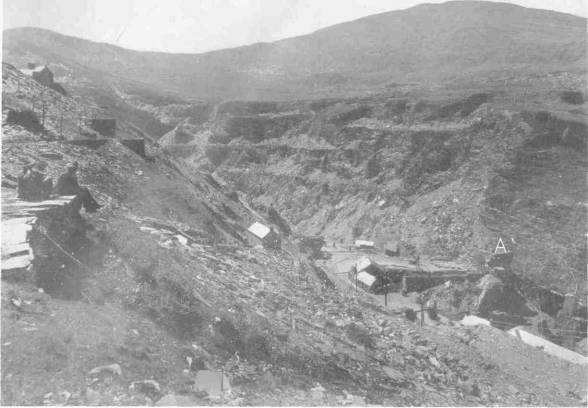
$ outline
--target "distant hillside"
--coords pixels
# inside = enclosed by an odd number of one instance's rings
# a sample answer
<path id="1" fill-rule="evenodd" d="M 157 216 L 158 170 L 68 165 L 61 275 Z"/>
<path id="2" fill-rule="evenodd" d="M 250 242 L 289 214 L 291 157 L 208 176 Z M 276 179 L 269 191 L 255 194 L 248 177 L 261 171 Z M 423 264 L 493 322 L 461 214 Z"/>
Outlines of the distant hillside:
<path id="1" fill-rule="evenodd" d="M 479 2 L 448 2 L 441 4 L 424 4 L 409 9 L 384 13 L 329 27 L 307 35 L 279 41 L 199 54 L 173 54 L 131 51 L 118 47 L 65 36 L 44 29 L 24 28 L 5 30 L 3 43 L 4 61 L 16 64 L 23 63 L 32 58 L 68 67 L 74 73 L 90 73 L 104 80 L 146 84 L 161 91 L 169 91 L 195 99 L 258 98 L 297 98 L 315 95 L 323 96 L 349 91 L 380 90 L 398 83 L 480 78 L 508 73 L 543 73 L 561 70 L 586 71 L 586 19 L 571 15 L 501 3 Z"/>

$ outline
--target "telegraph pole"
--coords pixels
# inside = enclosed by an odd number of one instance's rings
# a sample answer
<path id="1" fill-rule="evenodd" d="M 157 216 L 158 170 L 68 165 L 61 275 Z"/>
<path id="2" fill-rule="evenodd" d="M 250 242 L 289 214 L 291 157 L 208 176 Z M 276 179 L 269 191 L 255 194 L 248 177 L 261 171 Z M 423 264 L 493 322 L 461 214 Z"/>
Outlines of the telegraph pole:
<path id="1" fill-rule="evenodd" d="M 45 126 L 45 121 L 47 105 L 45 100 L 42 100 L 42 124 L 44 128 Z"/>
<path id="2" fill-rule="evenodd" d="M 78 109 L 78 133 L 81 137 L 81 126 L 82 116 L 81 111 L 82 110 Z"/>
<path id="3" fill-rule="evenodd" d="M 60 114 L 60 138 L 63 138 L 63 108 L 61 105 Z"/>
<path id="4" fill-rule="evenodd" d="M 40 99 L 41 105 L 41 110 L 42 122 L 43 128 L 45 125 L 45 109 L 46 109 L 45 105 L 44 90 L 42 90 L 41 93 Z"/>

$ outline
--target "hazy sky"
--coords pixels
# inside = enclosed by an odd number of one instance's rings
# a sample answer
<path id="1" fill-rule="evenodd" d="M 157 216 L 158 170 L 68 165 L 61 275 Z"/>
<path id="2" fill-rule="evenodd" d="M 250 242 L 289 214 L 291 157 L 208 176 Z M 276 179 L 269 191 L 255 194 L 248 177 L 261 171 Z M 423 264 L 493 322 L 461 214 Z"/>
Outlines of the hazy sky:
<path id="1" fill-rule="evenodd" d="M 106 42 L 133 49 L 175 52 L 198 52 L 290 37 L 308 33 L 326 26 L 372 14 L 411 7 L 425 2 L 421 0 L 0 0 L 3 4 L 3 28 L 27 26 L 43 27 L 65 34 L 97 41 Z M 504 0 L 508 2 L 534 8 L 550 9 L 588 17 L 588 0 Z M 429 0 L 428 3 L 440 3 L 442 0 Z"/>

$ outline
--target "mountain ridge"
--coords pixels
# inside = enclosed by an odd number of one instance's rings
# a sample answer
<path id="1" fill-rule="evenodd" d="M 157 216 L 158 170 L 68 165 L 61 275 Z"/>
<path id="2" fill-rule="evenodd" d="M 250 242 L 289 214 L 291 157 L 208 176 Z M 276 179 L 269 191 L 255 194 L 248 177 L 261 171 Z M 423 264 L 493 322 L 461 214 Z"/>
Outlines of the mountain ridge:
<path id="1" fill-rule="evenodd" d="M 305 96 L 361 91 L 380 91 L 391 83 L 420 82 L 441 82 L 457 78 L 461 80 L 482 80 L 481 75 L 491 76 L 510 71 L 546 73 L 561 70 L 585 71 L 586 47 L 586 19 L 577 16 L 501 3 L 475 2 L 448 2 L 440 4 L 423 4 L 408 9 L 377 14 L 323 28 L 309 34 L 280 40 L 200 53 L 172 53 L 131 50 L 107 43 L 100 43 L 57 34 L 49 30 L 24 28 L 5 30 L 3 49 L 7 63 L 19 58 L 24 50 L 44 61 L 89 68 L 112 76 L 117 80 L 147 83 L 161 90 L 170 90 L 185 97 L 205 99 L 258 98 L 300 99 Z"/>
<path id="2" fill-rule="evenodd" d="M 544 9 L 521 6 L 510 3 L 495 1 L 473 1 L 452 0 L 442 3 L 422 3 L 415 6 L 402 9 L 386 11 L 368 15 L 356 19 L 344 21 L 316 29 L 303 34 L 283 38 L 271 41 L 258 41 L 251 43 L 225 47 L 203 51 L 173 52 L 158 50 L 139 49 L 121 46 L 107 41 L 99 41 L 63 33 L 50 29 L 42 27 L 28 26 L 13 27 L 2 30 L 6 32 L 24 30 L 33 30 L 57 34 L 61 36 L 93 43 L 99 45 L 111 46 L 120 49 L 134 52 L 158 54 L 177 55 L 200 55 L 232 50 L 242 48 L 260 46 L 282 42 L 312 35 L 327 30 L 332 29 L 352 23 L 364 20 L 368 20 L 389 15 L 393 13 L 405 12 L 405 11 L 422 7 L 426 7 L 464 3 L 485 3 L 494 4 L 515 9 L 523 9 L 538 13 L 544 13 L 572 17 L 581 20 L 587 20 L 587 18 L 576 14 Z"/>

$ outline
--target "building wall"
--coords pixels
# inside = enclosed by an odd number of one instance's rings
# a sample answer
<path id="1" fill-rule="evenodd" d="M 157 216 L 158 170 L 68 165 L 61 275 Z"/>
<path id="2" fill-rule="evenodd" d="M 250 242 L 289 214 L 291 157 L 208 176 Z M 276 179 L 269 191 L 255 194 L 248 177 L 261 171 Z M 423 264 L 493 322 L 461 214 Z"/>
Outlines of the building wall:
<path id="1" fill-rule="evenodd" d="M 145 157 L 145 146 L 144 139 L 124 139 L 120 141 L 122 144 L 136 153 L 142 157 Z"/>
<path id="2" fill-rule="evenodd" d="M 277 249 L 281 247 L 281 240 L 278 234 L 277 234 L 273 231 L 272 231 L 266 235 L 262 240 L 263 247 Z"/>
<path id="3" fill-rule="evenodd" d="M 88 124 L 89 127 L 97 132 L 102 136 L 113 137 L 116 135 L 116 119 L 91 119 Z"/>
<path id="4" fill-rule="evenodd" d="M 525 343 L 534 347 L 539 347 L 546 353 L 576 364 L 580 364 L 584 365 L 588 364 L 588 359 L 580 354 L 555 344 L 547 340 L 523 330 L 519 327 L 515 327 L 507 332 L 516 337 Z"/>

